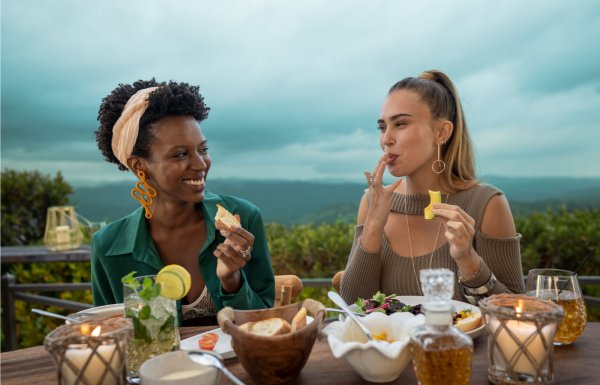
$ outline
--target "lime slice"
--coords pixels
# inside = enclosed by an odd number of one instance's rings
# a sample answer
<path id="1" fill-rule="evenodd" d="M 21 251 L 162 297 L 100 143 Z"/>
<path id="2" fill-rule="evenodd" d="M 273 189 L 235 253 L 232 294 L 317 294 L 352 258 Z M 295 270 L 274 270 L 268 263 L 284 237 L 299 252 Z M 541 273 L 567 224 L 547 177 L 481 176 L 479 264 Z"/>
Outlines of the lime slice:
<path id="1" fill-rule="evenodd" d="M 156 282 L 161 284 L 161 289 L 160 295 L 166 298 L 178 300 L 184 297 L 189 292 L 191 285 L 191 277 L 188 271 L 180 265 L 172 264 L 166 266 L 159 271 L 156 278 Z"/>

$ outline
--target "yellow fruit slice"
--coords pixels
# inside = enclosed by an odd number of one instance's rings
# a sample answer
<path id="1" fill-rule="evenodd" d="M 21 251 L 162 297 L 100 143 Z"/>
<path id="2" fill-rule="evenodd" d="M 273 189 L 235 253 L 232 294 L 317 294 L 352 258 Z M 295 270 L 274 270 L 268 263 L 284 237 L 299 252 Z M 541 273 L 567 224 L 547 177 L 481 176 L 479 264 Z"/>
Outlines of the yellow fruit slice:
<path id="1" fill-rule="evenodd" d="M 191 277 L 188 271 L 180 265 L 172 264 L 162 268 L 157 275 L 156 282 L 161 284 L 161 289 L 160 295 L 166 298 L 178 300 L 186 296 L 191 287 Z"/>
<path id="2" fill-rule="evenodd" d="M 435 218 L 435 216 L 432 212 L 433 206 L 433 204 L 437 203 L 441 203 L 441 192 L 439 191 L 433 191 L 429 190 L 430 202 L 430 203 L 424 210 L 424 217 L 426 220 L 430 220 Z"/>

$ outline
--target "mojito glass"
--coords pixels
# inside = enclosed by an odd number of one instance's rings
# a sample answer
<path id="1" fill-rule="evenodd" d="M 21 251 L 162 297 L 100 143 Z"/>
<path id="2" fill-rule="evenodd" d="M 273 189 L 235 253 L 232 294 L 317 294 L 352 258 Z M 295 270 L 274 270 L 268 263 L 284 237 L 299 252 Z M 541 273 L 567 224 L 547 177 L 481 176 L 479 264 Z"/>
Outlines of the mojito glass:
<path id="1" fill-rule="evenodd" d="M 154 283 L 156 276 L 133 277 L 129 283 L 124 283 L 124 308 L 125 316 L 132 319 L 133 327 L 133 336 L 128 342 L 126 359 L 127 379 L 130 383 L 139 384 L 139 369 L 142 363 L 149 359 L 161 354 L 179 349 L 180 343 L 176 302 L 177 301 L 160 296 L 160 285 Z"/>

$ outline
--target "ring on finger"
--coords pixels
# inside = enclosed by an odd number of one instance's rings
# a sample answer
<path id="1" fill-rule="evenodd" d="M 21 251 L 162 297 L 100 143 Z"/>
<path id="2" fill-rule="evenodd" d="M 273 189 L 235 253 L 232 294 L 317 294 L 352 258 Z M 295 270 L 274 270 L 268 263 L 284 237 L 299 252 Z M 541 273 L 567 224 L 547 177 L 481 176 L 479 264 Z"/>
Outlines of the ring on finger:
<path id="1" fill-rule="evenodd" d="M 244 259 L 247 260 L 250 258 L 250 254 L 252 249 L 253 248 L 249 245 L 247 249 L 246 250 L 242 250 L 241 253 Z"/>
<path id="2" fill-rule="evenodd" d="M 374 177 L 375 176 L 371 175 L 369 177 L 369 187 L 373 187 L 374 185 Z"/>

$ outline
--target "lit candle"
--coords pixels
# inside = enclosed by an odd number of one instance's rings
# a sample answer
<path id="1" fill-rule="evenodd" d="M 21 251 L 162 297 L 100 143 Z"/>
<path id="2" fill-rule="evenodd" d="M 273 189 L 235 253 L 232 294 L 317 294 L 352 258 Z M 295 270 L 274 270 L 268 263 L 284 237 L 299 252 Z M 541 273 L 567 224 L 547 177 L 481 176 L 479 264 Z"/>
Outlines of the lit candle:
<path id="1" fill-rule="evenodd" d="M 507 320 L 504 327 L 499 333 L 496 338 L 497 343 L 494 350 L 494 361 L 498 369 L 505 370 L 512 366 L 514 372 L 524 374 L 528 374 L 534 376 L 538 375 L 536 369 L 546 358 L 549 353 L 542 340 L 534 323 L 516 320 Z M 552 347 L 552 336 L 554 333 L 554 325 L 547 325 L 542 328 L 542 333 L 546 341 L 546 345 Z M 491 332 L 496 333 L 501 324 L 499 320 L 495 319 L 490 319 L 488 323 Z M 532 362 L 525 352 L 520 348 L 519 344 L 524 344 L 526 340 L 532 340 L 523 347 L 536 362 Z M 515 308 L 518 319 L 522 311 L 523 305 L 521 300 Z M 548 370 L 545 364 L 541 374 L 543 374 Z M 510 330 L 514 336 L 509 335 L 506 329 Z M 534 338 L 530 338 L 533 334 Z M 502 354 L 497 350 L 501 350 Z"/>
<path id="2" fill-rule="evenodd" d="M 82 385 L 86 384 L 113 385 L 117 384 L 117 378 L 108 370 L 101 383 L 100 378 L 105 371 L 107 364 L 98 357 L 99 354 L 109 364 L 113 371 L 120 375 L 120 365 L 118 354 L 114 354 L 116 349 L 115 344 L 106 344 L 98 346 L 96 350 L 96 354 L 93 354 L 92 349 L 84 344 L 74 344 L 69 346 L 65 352 L 65 361 L 68 360 L 75 366 L 76 372 L 64 361 L 61 368 L 62 380 L 62 385 Z M 83 324 L 81 328 L 82 335 L 89 335 L 89 325 Z M 100 335 L 101 327 L 97 326 L 90 335 L 96 337 Z"/>
<path id="3" fill-rule="evenodd" d="M 57 226 L 56 229 L 56 240 L 58 244 L 62 244 L 69 243 L 70 241 L 70 230 L 69 226 L 65 225 L 61 225 L 63 226 Z"/>

